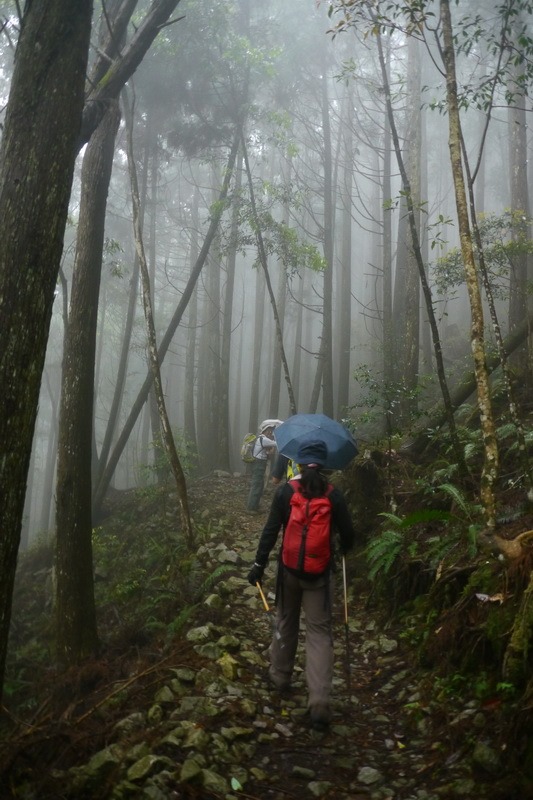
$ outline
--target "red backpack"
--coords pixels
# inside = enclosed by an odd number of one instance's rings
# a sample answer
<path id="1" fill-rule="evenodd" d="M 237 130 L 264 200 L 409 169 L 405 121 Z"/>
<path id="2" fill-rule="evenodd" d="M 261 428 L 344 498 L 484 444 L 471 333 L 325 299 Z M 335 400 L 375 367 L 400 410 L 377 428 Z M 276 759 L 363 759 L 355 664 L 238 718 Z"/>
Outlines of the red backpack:
<path id="1" fill-rule="evenodd" d="M 304 497 L 301 491 L 299 480 L 292 480 L 288 482 L 293 489 L 293 494 L 290 500 L 290 515 L 284 533 L 281 556 L 283 565 L 300 576 L 317 576 L 323 574 L 329 565 L 331 552 L 331 501 L 328 496 L 334 488 L 330 483 L 324 496 L 310 499 Z"/>

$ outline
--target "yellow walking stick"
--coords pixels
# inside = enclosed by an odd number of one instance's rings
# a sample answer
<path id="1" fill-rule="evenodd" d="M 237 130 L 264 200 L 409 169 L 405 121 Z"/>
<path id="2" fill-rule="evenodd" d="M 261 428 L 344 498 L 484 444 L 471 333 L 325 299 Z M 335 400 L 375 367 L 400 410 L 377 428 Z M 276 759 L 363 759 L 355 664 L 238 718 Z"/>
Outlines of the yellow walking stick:
<path id="1" fill-rule="evenodd" d="M 347 597 L 346 559 L 344 555 L 342 558 L 343 576 L 344 602 L 345 635 L 345 647 L 346 651 L 345 658 L 346 677 L 347 683 L 347 688 L 350 689 L 350 669 L 349 646 L 348 610 Z"/>
<path id="2" fill-rule="evenodd" d="M 257 580 L 256 585 L 258 589 L 264 606 L 266 611 L 270 613 L 270 608 L 266 598 L 259 581 L 258 582 Z"/>

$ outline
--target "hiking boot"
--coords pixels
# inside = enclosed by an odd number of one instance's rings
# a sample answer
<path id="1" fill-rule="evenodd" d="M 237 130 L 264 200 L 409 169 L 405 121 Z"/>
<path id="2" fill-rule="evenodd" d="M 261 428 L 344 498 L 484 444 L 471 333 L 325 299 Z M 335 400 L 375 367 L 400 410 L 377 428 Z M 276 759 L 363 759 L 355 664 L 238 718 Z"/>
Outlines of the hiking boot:
<path id="1" fill-rule="evenodd" d="M 280 693 L 282 695 L 286 695 L 290 694 L 293 690 L 291 686 L 289 681 L 284 681 L 280 682 L 274 679 L 271 675 L 269 671 L 267 671 L 266 676 L 266 681 L 269 687 Z"/>
<path id="2" fill-rule="evenodd" d="M 309 708 L 310 715 L 311 727 L 317 731 L 325 731 L 329 726 L 331 719 L 331 712 L 329 708 L 326 704 L 317 704 Z"/>

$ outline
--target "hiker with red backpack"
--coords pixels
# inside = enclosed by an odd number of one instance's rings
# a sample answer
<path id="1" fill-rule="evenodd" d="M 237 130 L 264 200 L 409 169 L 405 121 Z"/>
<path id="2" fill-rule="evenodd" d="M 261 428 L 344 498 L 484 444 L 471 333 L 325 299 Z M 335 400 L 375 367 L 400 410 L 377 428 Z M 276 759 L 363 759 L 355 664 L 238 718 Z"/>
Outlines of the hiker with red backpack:
<path id="1" fill-rule="evenodd" d="M 325 729 L 331 720 L 330 697 L 333 672 L 332 598 L 334 565 L 332 535 L 334 529 L 338 532 L 342 556 L 353 546 L 355 536 L 352 521 L 342 493 L 330 484 L 321 470 L 327 459 L 327 447 L 323 441 L 317 440 L 302 445 L 298 451 L 296 460 L 300 468 L 300 474 L 277 489 L 273 499 L 269 515 L 261 536 L 254 564 L 248 575 L 249 584 L 260 585 L 270 554 L 276 543 L 280 530 L 284 530 L 280 553 L 276 590 L 276 629 L 270 648 L 269 681 L 281 692 L 289 690 L 296 656 L 301 609 L 305 613 L 306 647 L 306 676 L 308 691 L 308 707 L 312 726 L 316 729 Z"/>

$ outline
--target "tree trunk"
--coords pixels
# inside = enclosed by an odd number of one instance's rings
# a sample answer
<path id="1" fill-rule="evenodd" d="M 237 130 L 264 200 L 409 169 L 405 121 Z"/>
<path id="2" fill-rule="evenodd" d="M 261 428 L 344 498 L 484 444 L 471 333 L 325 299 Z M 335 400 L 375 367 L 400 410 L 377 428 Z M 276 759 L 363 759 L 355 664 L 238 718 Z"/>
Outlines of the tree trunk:
<path id="1" fill-rule="evenodd" d="M 231 467 L 230 381 L 232 342 L 232 325 L 237 247 L 236 247 L 238 231 L 237 207 L 235 204 L 230 236 L 230 249 L 226 262 L 226 274 L 221 339 L 221 354 L 219 399 L 220 397 L 219 420 L 217 433 L 219 440 L 219 465 L 221 469 L 229 471 Z M 234 193 L 236 197 L 240 196 L 242 181 L 242 164 L 239 164 L 236 171 Z"/>
<path id="2" fill-rule="evenodd" d="M 414 455 L 420 454 L 425 448 L 431 431 L 438 430 L 448 422 L 448 413 L 440 407 L 430 412 L 413 439 L 406 441 L 404 445 Z M 450 399 L 451 406 L 454 412 L 477 390 L 477 378 L 476 373 L 472 372 L 464 377 L 463 381 L 453 392 Z M 509 335 L 502 343 L 502 349 L 506 356 L 511 355 L 523 342 L 527 337 L 533 324 L 533 311 L 528 316 L 514 333 Z M 487 369 L 489 374 L 500 366 L 500 353 L 487 357 Z"/>
<path id="3" fill-rule="evenodd" d="M 333 165 L 331 135 L 329 100 L 327 89 L 328 76 L 324 65 L 321 83 L 323 146 L 324 193 L 323 204 L 323 223 L 322 230 L 324 255 L 326 266 L 323 275 L 323 298 L 322 331 L 317 368 L 317 373 L 310 403 L 313 408 L 318 408 L 320 386 L 322 389 L 322 408 L 324 413 L 333 418 L 334 413 L 332 338 L 333 265 L 334 247 L 333 181 Z"/>
<path id="4" fill-rule="evenodd" d="M 409 180 L 402 156 L 399 139 L 394 117 L 391 99 L 391 95 L 381 37 L 379 34 L 377 38 L 379 60 L 384 88 L 391 134 L 403 184 L 406 190 L 405 199 L 406 199 L 413 251 L 416 257 L 419 274 L 432 335 L 432 339 L 435 356 L 437 373 L 444 404 L 447 414 L 451 440 L 457 462 L 465 473 L 464 456 L 459 444 L 444 367 L 440 339 L 433 306 L 431 291 L 427 280 L 425 268 L 422 258 Z"/>
<path id="5" fill-rule="evenodd" d="M 389 116 L 386 108 L 384 115 L 383 152 L 383 177 L 382 181 L 383 193 L 383 255 L 382 259 L 383 283 L 383 372 L 385 386 L 391 386 L 394 379 L 394 352 L 393 341 L 392 294 L 392 226 L 391 211 L 386 209 L 386 205 L 392 200 L 391 193 L 391 132 Z M 388 40 L 385 45 L 384 67 L 386 80 L 389 81 L 390 63 L 390 45 Z M 391 421 L 388 411 L 387 428 L 389 430 Z"/>
<path id="6" fill-rule="evenodd" d="M 509 87 L 514 97 L 514 104 L 509 107 L 509 163 L 511 210 L 519 215 L 521 222 L 518 230 L 513 230 L 513 239 L 520 241 L 530 240 L 531 228 L 529 220 L 528 167 L 526 111 L 527 99 L 523 89 L 519 88 L 514 80 Z M 525 252 L 517 252 L 512 258 L 510 271 L 509 322 L 509 331 L 512 332 L 526 316 L 528 300 L 528 281 L 530 256 Z M 525 344 L 514 353 L 514 363 L 520 370 L 527 362 L 527 345 Z"/>
<path id="7" fill-rule="evenodd" d="M 181 0 L 154 0 L 141 23 L 136 27 L 134 35 L 126 48 L 116 55 L 116 43 L 121 41 L 138 0 L 124 0 L 118 17 L 114 22 L 106 45 L 98 49 L 96 58 L 92 71 L 83 111 L 83 120 L 77 144 L 79 150 L 87 142 L 104 115 L 109 101 L 118 100 L 123 87 L 139 66 L 160 31 L 168 21 Z"/>
<path id="8" fill-rule="evenodd" d="M 152 304 L 149 270 L 142 236 L 140 198 L 136 167 L 134 159 L 132 135 L 133 123 L 132 114 L 128 107 L 126 95 L 124 95 L 127 123 L 127 154 L 131 185 L 135 245 L 138 253 L 141 274 L 143 306 L 147 325 L 149 358 L 153 381 L 153 388 L 156 397 L 160 420 L 162 440 L 176 484 L 182 529 L 187 544 L 190 550 L 195 542 L 190 514 L 185 476 L 179 459 L 166 409 L 161 378 L 160 366 Z"/>
<path id="9" fill-rule="evenodd" d="M 4 231 L 0 241 L 0 383 L 2 387 L 0 415 L 0 485 L 2 489 L 0 508 L 0 561 L 2 568 L 0 583 L 0 691 L 2 687 L 11 611 L 11 601 L 19 542 L 26 483 L 51 314 L 60 262 L 75 158 L 75 145 L 81 119 L 91 23 L 92 3 L 88 0 L 50 0 L 46 3 L 26 4 L 17 51 L 0 152 L 0 217 Z"/>
<path id="10" fill-rule="evenodd" d="M 483 310 L 471 235 L 461 153 L 461 126 L 459 112 L 455 66 L 455 56 L 449 0 L 440 0 L 440 6 L 443 37 L 443 58 L 446 75 L 447 103 L 449 126 L 449 145 L 455 193 L 462 256 L 466 274 L 466 282 L 471 310 L 471 341 L 477 387 L 477 394 L 484 447 L 484 463 L 481 477 L 480 494 L 488 527 L 494 527 L 496 515 L 494 493 L 494 484 L 497 478 L 499 457 L 491 401 L 485 350 Z"/>
<path id="11" fill-rule="evenodd" d="M 520 606 L 513 622 L 511 635 L 504 654 L 503 673 L 503 679 L 517 686 L 523 686 L 531 676 L 531 648 L 533 644 L 533 573 L 532 571 L 529 583 L 521 598 Z"/>
<path id="12" fill-rule="evenodd" d="M 283 342 L 282 329 L 270 278 L 268 269 L 267 258 L 257 211 L 251 171 L 249 163 L 246 143 L 243 134 L 241 138 L 243 150 L 243 155 L 245 168 L 248 181 L 252 211 L 252 215 L 254 220 L 259 262 L 263 271 L 274 318 L 277 340 L 290 402 L 291 414 L 296 414 L 296 407 L 290 375 Z"/>
<path id="13" fill-rule="evenodd" d="M 162 339 L 158 352 L 159 364 L 162 362 L 189 301 L 208 254 L 224 209 L 239 144 L 240 134 L 236 134 L 230 152 L 220 193 L 215 207 L 211 216 L 211 221 L 196 263 L 183 294 L 169 325 Z M 94 507 L 98 510 L 102 504 L 114 471 L 148 395 L 153 379 L 152 373 L 149 372 L 137 396 L 127 420 L 106 466 L 95 492 Z"/>
<path id="14" fill-rule="evenodd" d="M 91 475 L 92 431 L 94 395 L 94 372 L 98 303 L 105 224 L 106 203 L 113 162 L 115 139 L 120 119 L 118 104 L 109 108 L 87 148 L 83 162 L 81 201 L 69 320 L 64 349 L 62 388 L 59 423 L 56 524 L 57 532 L 56 554 L 57 580 L 56 618 L 57 624 L 57 648 L 59 661 L 68 665 L 78 663 L 97 649 L 96 613 L 94 602 L 92 560 Z"/>
<path id="15" fill-rule="evenodd" d="M 197 453 L 196 419 L 195 414 L 196 361 L 198 302 L 197 289 L 195 288 L 188 307 L 188 327 L 185 372 L 184 403 L 184 429 L 187 445 L 191 447 L 194 453 Z M 190 249 L 189 254 L 191 273 L 198 258 L 199 250 L 198 240 L 199 236 L 199 190 L 197 185 L 194 191 L 191 213 L 191 226 Z"/>
<path id="16" fill-rule="evenodd" d="M 338 393 L 336 407 L 337 419 L 346 414 L 349 402 L 351 343 L 352 316 L 351 312 L 352 278 L 352 217 L 354 158 L 353 133 L 353 91 L 348 91 L 345 101 L 345 108 L 343 118 L 344 157 L 342 187 L 342 230 L 340 275 L 338 339 L 339 343 L 338 366 L 339 373 L 338 382 Z"/>
<path id="17" fill-rule="evenodd" d="M 269 408 L 269 412 L 273 418 L 279 418 L 279 413 L 281 385 L 282 365 L 279 351 L 275 348 L 273 359 L 273 365 L 271 377 L 271 387 Z M 277 297 L 276 302 L 280 319 L 283 339 L 285 337 L 285 317 L 287 293 L 287 279 L 286 268 L 280 258 L 278 266 L 278 278 Z M 290 223 L 290 206 L 289 201 L 287 198 L 283 203 L 282 222 L 287 228 Z M 291 159 L 289 156 L 288 163 L 287 173 L 284 177 L 284 184 L 290 185 L 292 169 Z"/>

